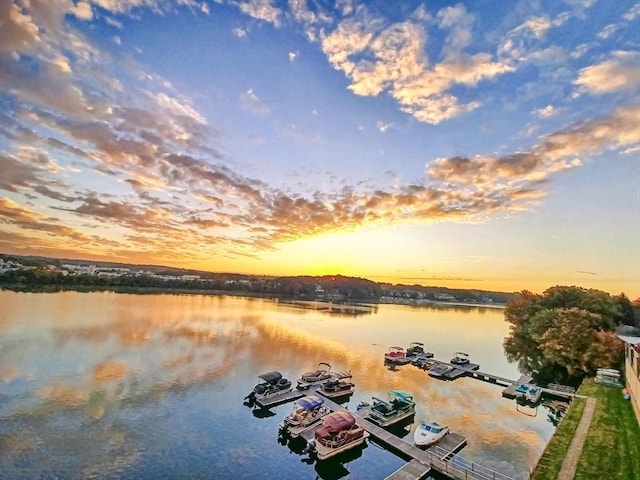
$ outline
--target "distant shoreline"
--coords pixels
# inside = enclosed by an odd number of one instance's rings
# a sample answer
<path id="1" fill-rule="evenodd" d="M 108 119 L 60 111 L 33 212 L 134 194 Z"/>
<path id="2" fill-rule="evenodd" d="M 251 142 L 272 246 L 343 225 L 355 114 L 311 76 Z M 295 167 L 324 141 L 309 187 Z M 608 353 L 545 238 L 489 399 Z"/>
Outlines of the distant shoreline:
<path id="1" fill-rule="evenodd" d="M 302 296 L 290 296 L 279 294 L 273 294 L 261 292 L 251 292 L 239 290 L 218 290 L 175 288 L 145 287 L 114 287 L 84 286 L 78 285 L 74 286 L 46 285 L 35 287 L 17 284 L 0 284 L 0 291 L 13 291 L 19 293 L 50 293 L 73 292 L 83 293 L 102 292 L 110 292 L 120 294 L 150 295 L 155 294 L 190 295 L 217 296 L 231 296 L 253 298 L 262 298 L 278 300 L 285 302 L 310 302 L 324 304 L 349 305 L 369 304 L 380 305 L 403 305 L 415 307 L 435 308 L 439 307 L 486 308 L 504 309 L 506 304 L 473 303 L 424 300 L 414 300 L 402 299 L 395 301 L 389 298 L 379 299 L 366 298 L 340 299 L 331 299 Z"/>

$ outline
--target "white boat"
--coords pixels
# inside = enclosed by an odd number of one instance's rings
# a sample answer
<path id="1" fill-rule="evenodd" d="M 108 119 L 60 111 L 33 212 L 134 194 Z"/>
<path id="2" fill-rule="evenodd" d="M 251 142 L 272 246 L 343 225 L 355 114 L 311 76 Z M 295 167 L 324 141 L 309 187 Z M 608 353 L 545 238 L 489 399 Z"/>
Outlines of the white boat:
<path id="1" fill-rule="evenodd" d="M 288 433 L 292 438 L 296 438 L 301 432 L 311 427 L 321 420 L 326 415 L 332 411 L 325 405 L 322 397 L 315 395 L 309 395 L 298 400 L 294 405 L 293 411 L 284 419 L 280 426 L 281 433 Z"/>
<path id="2" fill-rule="evenodd" d="M 324 460 L 364 443 L 369 434 L 363 427 L 357 425 L 355 417 L 350 413 L 346 411 L 337 411 L 324 416 L 322 420 L 322 425 L 315 430 L 314 439 L 309 442 L 305 452 L 310 453 L 316 456 L 318 460 Z"/>
<path id="3" fill-rule="evenodd" d="M 422 420 L 414 432 L 414 443 L 418 446 L 428 446 L 437 442 L 449 433 L 449 428 L 431 420 Z"/>
<path id="4" fill-rule="evenodd" d="M 261 401 L 276 395 L 280 395 L 292 391 L 292 386 L 291 381 L 283 377 L 281 373 L 277 371 L 270 371 L 258 376 L 261 380 L 245 398 L 250 402 Z"/>

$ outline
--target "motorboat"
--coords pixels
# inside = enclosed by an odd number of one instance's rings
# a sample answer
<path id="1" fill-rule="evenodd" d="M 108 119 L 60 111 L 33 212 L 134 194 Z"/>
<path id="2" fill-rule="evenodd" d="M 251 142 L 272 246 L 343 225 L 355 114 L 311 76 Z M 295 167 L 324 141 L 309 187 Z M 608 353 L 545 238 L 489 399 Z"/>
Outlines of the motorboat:
<path id="1" fill-rule="evenodd" d="M 297 382 L 297 389 L 306 389 L 314 384 L 325 380 L 330 378 L 331 371 L 331 367 L 328 363 L 320 362 L 316 370 L 303 373 L 300 378 Z"/>
<path id="2" fill-rule="evenodd" d="M 431 357 L 424 354 L 420 354 L 420 355 L 413 357 L 411 361 L 411 364 L 420 368 L 425 369 L 430 369 L 436 362 Z"/>
<path id="3" fill-rule="evenodd" d="M 449 433 L 449 427 L 442 425 L 435 421 L 429 420 L 422 420 L 414 432 L 414 443 L 418 446 L 429 446 L 437 442 Z"/>
<path id="4" fill-rule="evenodd" d="M 388 394 L 388 400 L 384 400 L 376 397 L 372 397 L 372 404 L 362 403 L 358 408 L 360 411 L 360 415 L 382 427 L 391 426 L 415 414 L 415 403 L 413 399 L 413 395 L 407 392 L 396 390 L 391 390 Z"/>
<path id="5" fill-rule="evenodd" d="M 445 378 L 446 380 L 446 375 L 455 370 L 454 366 L 444 363 L 438 363 L 434 365 L 429 369 L 429 376 L 436 378 Z"/>
<path id="6" fill-rule="evenodd" d="M 541 397 L 542 393 L 542 389 L 538 386 L 525 383 L 520 384 L 516 387 L 515 394 L 516 399 L 523 402 L 533 404 L 537 404 Z"/>
<path id="7" fill-rule="evenodd" d="M 332 377 L 321 383 L 320 387 L 317 390 L 318 393 L 328 398 L 337 398 L 353 394 L 356 385 L 351 381 L 353 380 L 350 372 L 341 377 Z"/>
<path id="8" fill-rule="evenodd" d="M 341 371 L 337 372 L 331 371 L 331 366 L 326 363 L 320 363 L 315 371 L 304 373 L 297 382 L 297 390 L 305 390 L 314 386 L 318 386 L 322 383 L 329 379 L 342 379 L 351 377 L 351 371 Z"/>
<path id="9" fill-rule="evenodd" d="M 291 381 L 283 377 L 281 373 L 277 371 L 270 371 L 258 376 L 261 380 L 245 398 L 251 402 L 264 400 L 275 395 L 286 393 L 292 391 L 292 385 Z"/>
<path id="10" fill-rule="evenodd" d="M 309 395 L 298 400 L 294 405 L 293 411 L 286 417 L 280 425 L 280 429 L 281 433 L 288 433 L 292 438 L 296 438 L 301 432 L 311 427 L 321 420 L 326 415 L 332 411 L 324 404 L 324 399 L 317 395 Z"/>
<path id="11" fill-rule="evenodd" d="M 336 411 L 322 417 L 322 425 L 315 430 L 314 437 L 308 444 L 305 452 L 316 456 L 318 460 L 324 460 L 364 443 L 369 434 L 364 428 L 356 424 L 356 419 L 352 414 L 346 411 Z"/>
<path id="12" fill-rule="evenodd" d="M 466 366 L 464 365 L 469 365 L 469 356 L 467 353 L 461 352 L 455 352 L 453 357 L 450 361 L 451 364 L 461 366 L 459 365 Z"/>
<path id="13" fill-rule="evenodd" d="M 405 354 L 407 357 L 411 357 L 426 353 L 425 352 L 424 348 L 424 344 L 420 342 L 412 342 L 408 348 L 406 350 Z"/>
<path id="14" fill-rule="evenodd" d="M 393 346 L 389 348 L 389 351 L 385 355 L 385 361 L 390 363 L 403 365 L 408 363 L 412 360 L 406 356 L 404 348 L 399 346 Z"/>

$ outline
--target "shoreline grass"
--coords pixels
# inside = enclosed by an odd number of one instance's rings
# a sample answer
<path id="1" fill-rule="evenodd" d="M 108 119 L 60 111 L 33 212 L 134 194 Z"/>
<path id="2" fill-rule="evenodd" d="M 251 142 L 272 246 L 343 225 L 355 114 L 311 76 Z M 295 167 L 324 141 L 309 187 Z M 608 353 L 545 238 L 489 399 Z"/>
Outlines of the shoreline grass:
<path id="1" fill-rule="evenodd" d="M 604 478 L 626 480 L 638 480 L 640 469 L 640 427 L 630 401 L 624 399 L 621 389 L 597 384 L 591 379 L 586 379 L 576 393 L 597 399 L 596 407 L 578 463 L 574 480 L 592 480 L 598 478 Z M 586 401 L 576 397 L 551 439 L 530 478 L 532 480 L 554 480 L 559 472 L 573 436 L 582 416 Z"/>

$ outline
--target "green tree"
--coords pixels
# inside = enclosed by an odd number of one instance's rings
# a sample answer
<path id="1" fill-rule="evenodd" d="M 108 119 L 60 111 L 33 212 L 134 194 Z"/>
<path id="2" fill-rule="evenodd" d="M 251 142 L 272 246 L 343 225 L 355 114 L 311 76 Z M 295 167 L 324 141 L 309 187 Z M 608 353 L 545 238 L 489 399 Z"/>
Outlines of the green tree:
<path id="1" fill-rule="evenodd" d="M 627 296 L 623 293 L 622 293 L 616 297 L 614 297 L 618 302 L 620 310 L 620 314 L 618 318 L 618 324 L 628 325 L 632 326 L 636 326 L 636 323 L 634 313 L 634 308 L 631 302 Z"/>
<path id="2" fill-rule="evenodd" d="M 548 381 L 558 381 L 556 376 L 568 381 L 577 381 L 586 375 L 595 373 L 596 368 L 617 366 L 622 363 L 623 355 L 622 343 L 613 332 L 622 311 L 619 299 L 599 290 L 590 290 L 579 287 L 554 286 L 547 290 L 540 296 L 524 291 L 509 301 L 505 310 L 505 320 L 511 324 L 510 331 L 503 343 L 507 358 L 518 363 L 521 370 L 537 379 L 543 377 Z"/>

